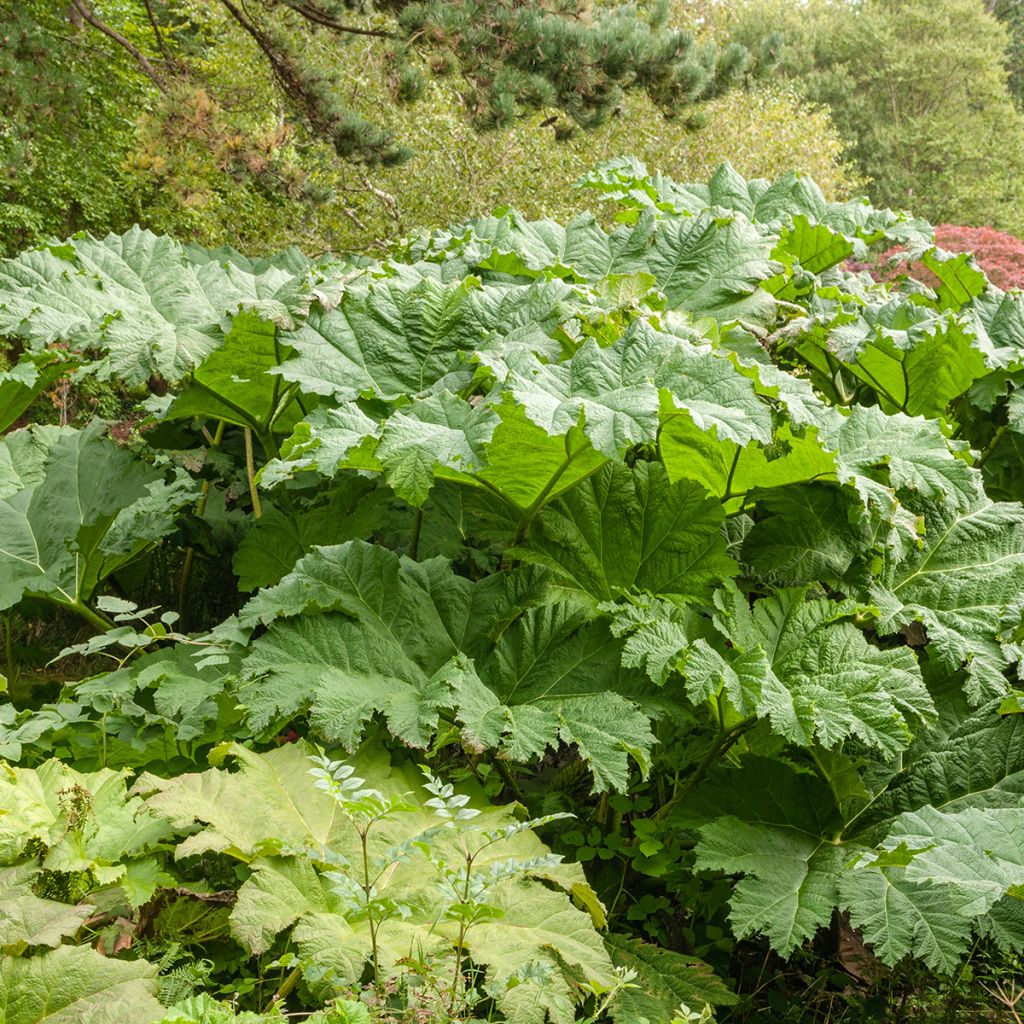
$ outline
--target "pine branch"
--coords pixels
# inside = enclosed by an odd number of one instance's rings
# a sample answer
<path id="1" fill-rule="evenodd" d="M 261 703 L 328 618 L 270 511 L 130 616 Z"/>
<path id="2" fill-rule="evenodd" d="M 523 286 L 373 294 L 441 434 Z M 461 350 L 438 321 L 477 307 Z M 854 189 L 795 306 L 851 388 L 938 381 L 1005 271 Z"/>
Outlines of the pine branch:
<path id="1" fill-rule="evenodd" d="M 282 90 L 313 130 L 327 139 L 342 158 L 355 162 L 388 166 L 404 161 L 410 154 L 409 150 L 397 144 L 392 133 L 374 125 L 358 114 L 341 106 L 335 85 L 327 76 L 304 64 L 281 33 L 265 29 L 232 0 L 220 0 L 221 4 L 254 40 L 265 55 Z"/>

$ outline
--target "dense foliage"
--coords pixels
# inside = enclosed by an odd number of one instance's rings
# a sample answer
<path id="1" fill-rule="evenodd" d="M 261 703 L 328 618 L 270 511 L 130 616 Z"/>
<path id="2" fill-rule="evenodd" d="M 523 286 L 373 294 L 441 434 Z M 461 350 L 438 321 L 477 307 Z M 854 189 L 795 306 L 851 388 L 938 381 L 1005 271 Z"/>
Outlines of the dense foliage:
<path id="1" fill-rule="evenodd" d="M 310 260 L 293 250 L 267 260 L 179 244 L 144 231 L 48 244 L 0 264 L 0 328 L 17 362 L 0 379 L 0 426 L 12 428 L 58 376 L 115 381 L 127 390 L 120 423 L 11 429 L 0 446 L 0 586 L 11 685 L 21 670 L 13 639 L 28 622 L 81 620 L 84 637 L 60 655 L 83 672 L 52 701 L 0 708 L 0 861 L 14 914 L 4 925 L 0 994 L 19 1024 L 66 1019 L 220 1022 L 239 1010 L 308 1013 L 319 1023 L 378 1019 L 696 1021 L 708 1003 L 742 1016 L 760 984 L 744 975 L 744 939 L 793 958 L 827 928 L 859 936 L 874 973 L 898 964 L 950 975 L 978 948 L 1013 957 L 1024 947 L 1024 749 L 1017 667 L 1024 628 L 1024 495 L 1020 467 L 1024 300 L 991 284 L 969 256 L 936 249 L 927 223 L 858 202 L 830 203 L 806 177 L 747 181 L 723 165 L 707 185 L 679 185 L 628 159 L 604 164 L 584 183 L 617 211 L 611 232 L 587 213 L 563 225 L 507 212 L 396 242 L 385 259 Z M 936 276 L 933 289 L 906 278 L 884 285 L 842 267 L 898 243 Z"/>
<path id="2" fill-rule="evenodd" d="M 1024 232 L 1024 207 L 1019 186 L 1019 168 L 1024 162 L 1024 118 L 1008 87 L 1007 66 L 1012 36 L 980 0 L 838 0 L 811 0 L 806 5 L 760 0 L 727 6 L 739 24 L 726 24 L 725 30 L 755 40 L 767 25 L 784 31 L 783 69 L 809 98 L 828 106 L 839 132 L 847 141 L 846 156 L 861 177 L 868 179 L 871 198 L 882 205 L 907 206 L 934 222 L 992 226 L 1017 234 Z"/>
<path id="3" fill-rule="evenodd" d="M 1018 107 L 1024 106 L 1024 4 L 1019 0 L 986 0 L 986 6 L 1006 27 L 1009 39 L 1007 54 L 1008 85 Z"/>
<path id="4" fill-rule="evenodd" d="M 339 157 L 366 165 L 390 165 L 408 158 L 409 150 L 394 133 L 356 112 L 345 98 L 337 74 L 309 60 L 308 40 L 318 32 L 344 38 L 373 37 L 390 41 L 390 76 L 396 100 L 415 101 L 425 86 L 427 69 L 439 75 L 457 72 L 466 82 L 465 107 L 482 125 L 505 126 L 528 110 L 557 109 L 573 124 L 595 125 L 612 115 L 626 89 L 644 90 L 659 106 L 674 111 L 721 93 L 754 67 L 758 58 L 737 43 L 727 47 L 699 46 L 691 35 L 666 26 L 667 4 L 654 5 L 646 15 L 636 8 L 616 5 L 593 8 L 576 0 L 479 3 L 474 0 L 404 0 L 257 0 L 249 5 L 217 0 L 214 16 L 173 0 L 124 1 L 112 7 L 113 22 L 101 4 L 76 0 L 69 4 L 40 3 L 38 9 L 13 7 L 3 17 L 15 49 L 46 35 L 60 39 L 48 21 L 63 16 L 87 46 L 101 42 L 121 48 L 163 96 L 183 96 L 208 83 L 200 57 L 207 33 L 219 14 L 254 41 L 261 59 L 267 62 L 292 114 L 333 147 Z M 11 76 L 4 88 L 17 107 L 35 109 L 26 74 Z M 54 56 L 37 44 L 19 56 L 31 66 Z M 757 57 L 770 62 L 774 41 L 768 38 Z"/>
<path id="5" fill-rule="evenodd" d="M 465 183 L 484 177 L 493 145 L 539 153 L 552 165 L 574 157 L 549 144 L 622 119 L 624 111 L 641 104 L 645 116 L 675 121 L 668 134 L 677 138 L 704 121 L 700 108 L 762 75 L 776 58 L 770 37 L 753 48 L 703 43 L 666 18 L 666 5 L 510 3 L 302 3 L 177 0 L 63 3 L 56 0 L 0 0 L 0 201 L 0 252 L 11 254 L 56 232 L 123 230 L 134 221 L 216 245 L 227 239 L 261 245 L 275 227 L 311 221 L 303 237 L 313 247 L 369 244 L 396 232 L 396 214 L 418 215 L 395 190 L 440 159 L 450 175 L 457 134 L 482 151 L 460 177 Z M 460 210 L 448 199 L 451 217 L 488 209 L 495 199 L 470 195 Z M 492 141 L 481 147 L 475 129 L 492 129 Z M 594 148 L 588 167 L 608 151 Z"/>

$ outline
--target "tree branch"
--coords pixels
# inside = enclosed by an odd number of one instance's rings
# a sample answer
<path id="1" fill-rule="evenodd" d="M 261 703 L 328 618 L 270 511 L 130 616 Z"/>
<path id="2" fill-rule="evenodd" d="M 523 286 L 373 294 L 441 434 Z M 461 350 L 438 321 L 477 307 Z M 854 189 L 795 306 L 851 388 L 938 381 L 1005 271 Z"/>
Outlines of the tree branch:
<path id="1" fill-rule="evenodd" d="M 162 93 L 167 94 L 167 89 L 162 77 L 152 63 L 134 44 L 118 31 L 101 20 L 83 0 L 72 0 L 72 8 L 80 14 L 83 19 L 96 29 L 105 35 L 131 54 L 142 71 L 156 86 Z"/>
<path id="2" fill-rule="evenodd" d="M 380 38 L 394 38 L 394 33 L 381 29 L 371 29 L 347 25 L 335 19 L 313 4 L 302 2 L 302 0 L 281 0 L 285 5 L 301 16 L 314 23 L 337 32 Z"/>
<path id="3" fill-rule="evenodd" d="M 166 61 L 170 62 L 170 56 L 166 48 L 163 36 L 153 10 L 151 0 L 144 0 L 144 4 L 147 14 L 148 19 L 152 27 L 153 31 L 159 50 Z"/>
<path id="4" fill-rule="evenodd" d="M 267 58 L 275 76 L 286 95 L 291 95 L 295 87 L 289 69 L 274 48 L 264 32 L 244 14 L 242 10 L 230 0 L 220 0 L 222 4 L 242 28 L 252 37 Z"/>

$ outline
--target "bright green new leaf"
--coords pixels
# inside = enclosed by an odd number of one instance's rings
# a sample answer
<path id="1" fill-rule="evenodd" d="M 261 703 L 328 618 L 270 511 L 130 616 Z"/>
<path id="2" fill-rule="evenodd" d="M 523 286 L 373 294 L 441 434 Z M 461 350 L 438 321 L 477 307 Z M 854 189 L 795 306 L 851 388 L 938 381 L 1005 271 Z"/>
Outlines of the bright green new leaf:
<path id="1" fill-rule="evenodd" d="M 293 351 L 278 340 L 278 326 L 250 313 L 239 313 L 233 319 L 222 345 L 205 358 L 190 374 L 181 393 L 171 404 L 163 418 L 170 420 L 197 417 L 214 419 L 264 432 L 289 430 L 295 425 L 296 407 L 288 408 L 289 394 L 283 380 L 271 370 L 281 365 Z"/>

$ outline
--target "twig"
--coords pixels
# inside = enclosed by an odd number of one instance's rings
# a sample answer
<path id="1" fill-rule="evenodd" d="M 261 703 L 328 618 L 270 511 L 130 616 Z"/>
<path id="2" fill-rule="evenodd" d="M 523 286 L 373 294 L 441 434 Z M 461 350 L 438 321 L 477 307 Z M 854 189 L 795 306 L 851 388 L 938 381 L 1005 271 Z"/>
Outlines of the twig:
<path id="1" fill-rule="evenodd" d="M 169 63 L 171 62 L 171 57 L 166 47 L 164 39 L 152 7 L 151 0 L 144 0 L 144 5 L 159 49 L 165 60 Z"/>

